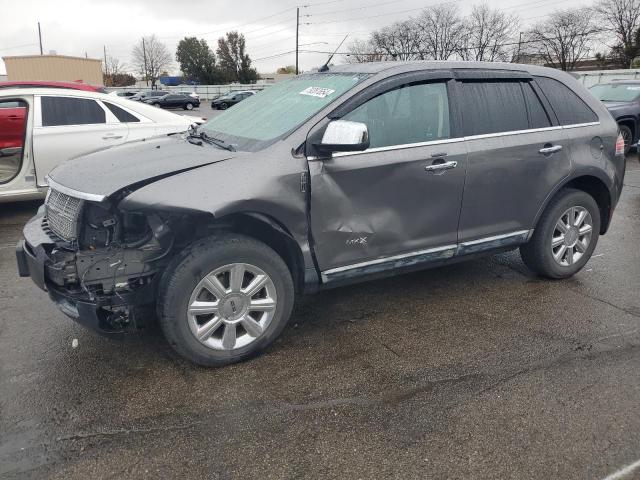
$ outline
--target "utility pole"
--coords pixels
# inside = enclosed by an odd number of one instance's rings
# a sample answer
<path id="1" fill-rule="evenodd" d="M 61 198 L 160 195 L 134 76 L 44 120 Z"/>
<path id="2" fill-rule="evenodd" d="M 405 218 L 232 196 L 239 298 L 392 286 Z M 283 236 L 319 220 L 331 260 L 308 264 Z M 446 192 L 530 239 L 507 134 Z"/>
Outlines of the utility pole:
<path id="1" fill-rule="evenodd" d="M 108 76 L 109 72 L 108 71 L 107 57 L 106 50 L 106 46 L 104 45 L 103 44 L 104 62 L 104 72 L 105 76 Z"/>
<path id="2" fill-rule="evenodd" d="M 142 41 L 143 52 L 144 66 L 144 73 L 147 87 L 149 85 L 148 80 L 147 66 L 146 51 L 145 40 L 143 36 Z"/>
<path id="3" fill-rule="evenodd" d="M 38 31 L 39 41 L 40 51 L 40 55 L 43 55 L 42 38 L 41 31 L 40 22 L 38 22 Z"/>
<path id="4" fill-rule="evenodd" d="M 521 63 L 520 58 L 520 54 L 522 39 L 522 32 L 519 32 L 519 39 L 518 44 L 516 58 L 516 62 L 514 63 Z"/>
<path id="5" fill-rule="evenodd" d="M 300 18 L 299 11 L 299 7 L 297 7 L 296 12 L 296 38 L 295 59 L 295 74 L 298 75 L 299 71 L 299 22 Z"/>

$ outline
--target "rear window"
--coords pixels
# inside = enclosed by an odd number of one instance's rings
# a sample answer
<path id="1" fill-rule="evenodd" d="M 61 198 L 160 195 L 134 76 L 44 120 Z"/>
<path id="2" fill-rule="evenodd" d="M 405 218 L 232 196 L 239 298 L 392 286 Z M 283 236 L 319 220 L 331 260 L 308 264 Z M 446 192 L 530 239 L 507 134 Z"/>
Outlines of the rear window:
<path id="1" fill-rule="evenodd" d="M 465 135 L 469 136 L 523 130 L 529 129 L 529 124 L 525 99 L 519 81 L 469 81 L 462 84 L 465 98 L 464 117 Z"/>
<path id="2" fill-rule="evenodd" d="M 104 101 L 104 105 L 114 114 L 119 121 L 125 123 L 136 122 L 140 122 L 140 119 L 123 109 L 111 103 Z"/>
<path id="3" fill-rule="evenodd" d="M 45 96 L 41 98 L 42 114 L 42 126 L 49 126 L 77 125 L 90 124 L 101 124 L 106 123 L 106 115 L 104 111 L 95 100 L 69 97 L 51 97 Z"/>
<path id="4" fill-rule="evenodd" d="M 557 80 L 545 77 L 536 77 L 537 82 L 548 99 L 556 114 L 561 125 L 570 125 L 594 122 L 598 122 L 598 117 L 591 109 L 578 95 L 565 85 Z"/>

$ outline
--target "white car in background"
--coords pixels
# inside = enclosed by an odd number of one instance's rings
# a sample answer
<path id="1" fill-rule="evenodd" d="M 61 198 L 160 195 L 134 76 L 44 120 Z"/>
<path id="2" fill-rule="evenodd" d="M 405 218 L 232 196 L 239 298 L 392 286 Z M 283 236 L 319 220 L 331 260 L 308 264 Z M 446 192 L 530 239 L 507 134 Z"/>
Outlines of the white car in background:
<path id="1" fill-rule="evenodd" d="M 173 133 L 186 131 L 192 123 L 201 123 L 203 119 L 179 115 L 138 102 L 133 102 L 123 97 L 92 92 L 57 88 L 17 88 L 0 90 L 0 202 L 36 199 L 44 197 L 47 189 L 46 176 L 54 167 L 65 161 L 87 153 L 127 142 Z"/>

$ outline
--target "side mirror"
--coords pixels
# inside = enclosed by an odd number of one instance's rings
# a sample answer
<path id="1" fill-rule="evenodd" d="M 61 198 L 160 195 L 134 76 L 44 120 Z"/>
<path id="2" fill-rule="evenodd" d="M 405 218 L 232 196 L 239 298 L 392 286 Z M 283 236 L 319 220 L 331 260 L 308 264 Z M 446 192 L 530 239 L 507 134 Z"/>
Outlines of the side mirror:
<path id="1" fill-rule="evenodd" d="M 328 124 L 320 143 L 315 145 L 318 150 L 322 153 L 329 154 L 335 152 L 342 152 L 363 151 L 369 148 L 369 135 L 367 125 L 363 123 L 343 120 L 334 120 Z"/>

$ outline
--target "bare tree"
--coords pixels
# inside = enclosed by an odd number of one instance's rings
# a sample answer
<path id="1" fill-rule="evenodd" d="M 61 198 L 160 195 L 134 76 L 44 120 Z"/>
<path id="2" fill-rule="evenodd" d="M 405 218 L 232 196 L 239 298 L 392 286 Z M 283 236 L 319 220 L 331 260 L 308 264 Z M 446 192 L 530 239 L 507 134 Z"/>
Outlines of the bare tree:
<path id="1" fill-rule="evenodd" d="M 166 45 L 160 42 L 155 35 L 142 38 L 139 43 L 135 45 L 132 51 L 132 62 L 133 66 L 142 76 L 144 80 L 150 80 L 153 88 L 161 73 L 172 66 L 173 62 L 172 57 Z"/>
<path id="2" fill-rule="evenodd" d="M 497 9 L 492 9 L 486 4 L 473 6 L 471 13 L 465 20 L 465 33 L 459 49 L 460 56 L 463 60 L 480 61 L 506 61 L 510 56 L 512 48 L 506 45 L 518 34 L 519 18 L 514 15 L 509 15 Z"/>
<path id="3" fill-rule="evenodd" d="M 106 61 L 104 65 L 104 75 L 117 75 L 123 73 L 126 68 L 125 64 L 120 63 L 119 59 L 112 56 L 107 56 Z"/>
<path id="4" fill-rule="evenodd" d="M 459 51 L 460 43 L 464 35 L 465 26 L 456 4 L 450 3 L 430 6 L 424 9 L 416 21 L 418 30 L 421 35 L 421 54 L 420 58 L 440 60 L 447 60 Z"/>
<path id="5" fill-rule="evenodd" d="M 526 42 L 528 51 L 541 55 L 547 64 L 555 68 L 559 68 L 566 71 L 574 69 L 577 62 L 588 57 L 593 45 L 596 36 L 601 30 L 595 25 L 591 12 L 586 9 L 573 9 L 554 12 L 548 19 L 536 25 L 527 33 Z"/>
<path id="6" fill-rule="evenodd" d="M 639 52 L 636 36 L 640 25 L 640 0 L 599 0 L 594 7 L 595 12 L 601 21 L 612 29 L 617 37 L 618 45 L 613 47 L 613 52 L 622 64 L 628 67 Z"/>
<path id="7" fill-rule="evenodd" d="M 419 26 L 415 20 L 412 19 L 395 23 L 378 31 L 372 33 L 370 42 L 373 48 L 373 52 L 383 54 L 383 59 L 392 60 L 414 60 L 423 58 L 421 47 L 422 35 Z"/>
<path id="8" fill-rule="evenodd" d="M 378 61 L 382 61 L 386 59 L 384 54 L 381 52 L 376 52 L 376 50 L 370 39 L 366 40 L 355 40 L 350 43 L 347 48 L 348 55 L 344 58 L 346 62 L 352 64 Z"/>

